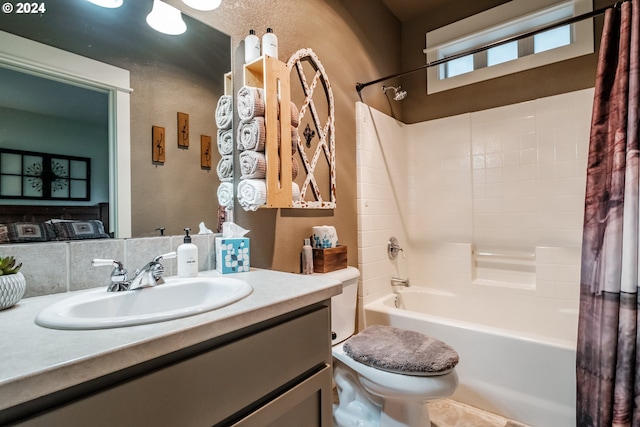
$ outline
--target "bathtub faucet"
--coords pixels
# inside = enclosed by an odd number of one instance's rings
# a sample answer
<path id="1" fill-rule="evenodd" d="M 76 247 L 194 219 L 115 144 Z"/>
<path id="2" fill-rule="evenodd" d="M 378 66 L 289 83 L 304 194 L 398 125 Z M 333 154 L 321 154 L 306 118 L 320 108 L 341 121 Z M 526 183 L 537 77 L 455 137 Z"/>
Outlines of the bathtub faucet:
<path id="1" fill-rule="evenodd" d="M 395 260 L 400 252 L 402 253 L 404 259 L 404 253 L 403 249 L 400 245 L 398 239 L 394 237 L 390 237 L 390 238 L 387 245 L 387 253 L 390 260 Z"/>
<path id="2" fill-rule="evenodd" d="M 404 279 L 397 277 L 392 277 L 391 279 L 391 283 L 392 287 L 398 286 L 409 287 L 410 285 L 410 283 L 409 278 Z"/>

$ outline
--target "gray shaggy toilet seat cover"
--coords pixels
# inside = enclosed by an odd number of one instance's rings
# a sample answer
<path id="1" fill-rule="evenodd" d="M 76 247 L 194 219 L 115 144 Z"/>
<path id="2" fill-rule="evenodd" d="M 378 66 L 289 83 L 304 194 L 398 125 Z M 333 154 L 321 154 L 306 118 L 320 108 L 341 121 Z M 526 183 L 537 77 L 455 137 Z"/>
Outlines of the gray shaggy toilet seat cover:
<path id="1" fill-rule="evenodd" d="M 395 373 L 420 376 L 441 375 L 448 373 L 458 364 L 459 356 L 455 350 L 441 341 L 420 333 L 382 325 L 372 325 L 345 341 L 343 348 L 347 355 L 358 362 L 383 370 Z"/>

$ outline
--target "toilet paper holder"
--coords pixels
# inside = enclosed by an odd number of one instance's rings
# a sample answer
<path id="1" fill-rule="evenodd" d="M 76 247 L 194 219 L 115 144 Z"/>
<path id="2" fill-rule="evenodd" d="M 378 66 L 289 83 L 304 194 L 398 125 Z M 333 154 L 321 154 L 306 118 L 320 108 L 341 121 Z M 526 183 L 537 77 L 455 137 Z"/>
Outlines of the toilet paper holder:
<path id="1" fill-rule="evenodd" d="M 399 252 L 402 252 L 403 259 L 404 257 L 404 253 L 403 249 L 399 244 L 399 243 L 398 239 L 392 236 L 389 240 L 388 243 L 387 247 L 387 251 L 389 259 L 394 260 L 397 258 Z"/>

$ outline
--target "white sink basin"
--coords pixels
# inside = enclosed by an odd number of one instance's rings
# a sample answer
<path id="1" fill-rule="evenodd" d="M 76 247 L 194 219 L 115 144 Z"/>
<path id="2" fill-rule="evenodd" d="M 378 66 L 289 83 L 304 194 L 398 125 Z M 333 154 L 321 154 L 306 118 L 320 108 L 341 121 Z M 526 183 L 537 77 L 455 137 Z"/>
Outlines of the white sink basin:
<path id="1" fill-rule="evenodd" d="M 107 292 L 106 287 L 82 293 L 59 301 L 43 309 L 36 317 L 35 322 L 44 327 L 75 330 L 112 328 L 152 323 L 185 317 L 216 309 L 238 301 L 252 293 L 253 289 L 247 282 L 235 278 L 215 277 L 180 278 L 170 277 L 165 279 L 165 283 L 157 286 L 131 291 Z"/>

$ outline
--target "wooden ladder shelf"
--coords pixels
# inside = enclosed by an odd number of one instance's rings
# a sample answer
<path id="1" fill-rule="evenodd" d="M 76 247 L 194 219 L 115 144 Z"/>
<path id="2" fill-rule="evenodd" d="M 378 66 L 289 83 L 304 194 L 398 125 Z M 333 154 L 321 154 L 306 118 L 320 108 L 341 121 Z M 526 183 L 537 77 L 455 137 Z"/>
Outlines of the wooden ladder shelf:
<path id="1" fill-rule="evenodd" d="M 263 88 L 265 97 L 265 122 L 266 132 L 265 155 L 267 164 L 266 173 L 267 201 L 265 207 L 276 208 L 288 208 L 293 206 L 292 193 L 292 143 L 291 138 L 290 71 L 285 63 L 266 55 L 264 55 L 254 61 L 244 66 L 244 86 Z"/>

